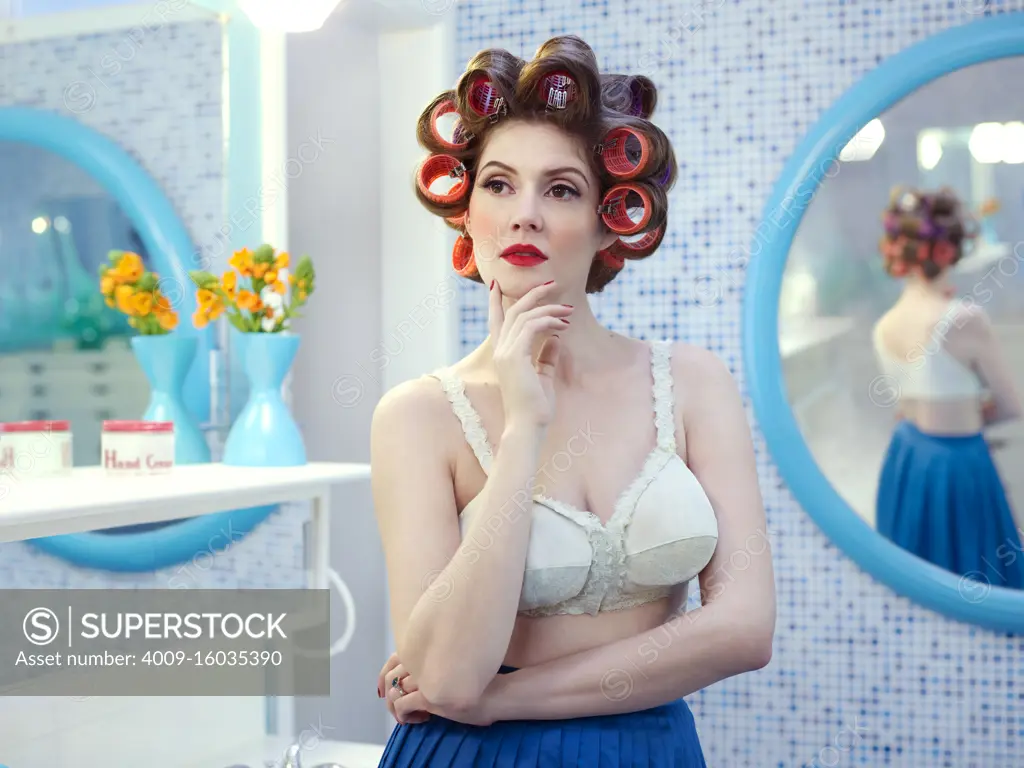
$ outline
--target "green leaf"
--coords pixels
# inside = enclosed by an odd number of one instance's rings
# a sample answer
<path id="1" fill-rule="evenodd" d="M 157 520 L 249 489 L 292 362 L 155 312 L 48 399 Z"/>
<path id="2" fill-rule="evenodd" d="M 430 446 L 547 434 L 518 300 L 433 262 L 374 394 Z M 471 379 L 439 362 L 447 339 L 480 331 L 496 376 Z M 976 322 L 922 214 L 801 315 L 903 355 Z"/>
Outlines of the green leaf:
<path id="1" fill-rule="evenodd" d="M 228 319 L 232 326 L 233 326 L 238 330 L 242 332 L 248 332 L 248 328 L 244 320 L 239 314 L 228 314 Z"/>
<path id="2" fill-rule="evenodd" d="M 271 263 L 274 259 L 274 248 L 269 244 L 262 244 L 253 251 L 253 261 L 257 263 Z"/>
<path id="3" fill-rule="evenodd" d="M 196 270 L 189 272 L 189 275 L 195 285 L 200 289 L 210 290 L 212 286 L 219 284 L 218 279 L 209 272 Z"/>

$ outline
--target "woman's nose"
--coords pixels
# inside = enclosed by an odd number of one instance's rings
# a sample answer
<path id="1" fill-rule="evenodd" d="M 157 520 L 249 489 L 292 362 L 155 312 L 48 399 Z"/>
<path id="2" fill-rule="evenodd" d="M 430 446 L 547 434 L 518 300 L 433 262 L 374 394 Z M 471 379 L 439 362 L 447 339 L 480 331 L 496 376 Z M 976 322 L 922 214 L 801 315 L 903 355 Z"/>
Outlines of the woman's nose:
<path id="1" fill-rule="evenodd" d="M 535 200 L 530 196 L 523 194 L 518 202 L 510 223 L 511 228 L 514 231 L 526 230 L 531 231 L 539 231 L 542 227 L 542 219 L 539 206 Z"/>

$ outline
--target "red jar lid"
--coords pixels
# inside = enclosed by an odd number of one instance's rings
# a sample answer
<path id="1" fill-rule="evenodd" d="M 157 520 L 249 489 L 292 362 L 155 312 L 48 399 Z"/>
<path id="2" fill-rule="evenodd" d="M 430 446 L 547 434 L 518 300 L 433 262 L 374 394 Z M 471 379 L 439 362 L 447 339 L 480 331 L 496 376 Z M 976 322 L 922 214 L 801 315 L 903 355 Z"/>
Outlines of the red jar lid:
<path id="1" fill-rule="evenodd" d="M 107 432 L 173 432 L 174 428 L 173 422 L 161 421 L 141 421 L 119 420 L 104 420 L 102 427 L 102 431 Z"/>
<path id="2" fill-rule="evenodd" d="M 34 421 L 13 422 L 0 423 L 0 432 L 8 433 L 27 432 L 66 432 L 70 430 L 70 422 L 67 420 L 38 420 Z"/>

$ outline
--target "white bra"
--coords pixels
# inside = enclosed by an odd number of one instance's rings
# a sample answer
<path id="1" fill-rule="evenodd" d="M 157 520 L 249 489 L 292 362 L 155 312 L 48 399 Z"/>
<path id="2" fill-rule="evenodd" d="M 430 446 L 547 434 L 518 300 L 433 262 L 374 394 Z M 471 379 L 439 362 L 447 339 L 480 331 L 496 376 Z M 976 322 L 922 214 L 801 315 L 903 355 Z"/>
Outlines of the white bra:
<path id="1" fill-rule="evenodd" d="M 901 360 L 885 350 L 877 325 L 872 336 L 876 354 L 883 373 L 889 376 L 898 384 L 900 396 L 904 398 L 927 401 L 954 400 L 976 398 L 983 394 L 983 387 L 976 374 L 952 355 L 943 345 L 943 340 L 934 332 L 927 348 L 919 348 Z M 951 311 L 955 311 L 956 307 L 951 306 Z"/>
<path id="2" fill-rule="evenodd" d="M 670 365 L 671 341 L 650 342 L 653 385 L 653 406 L 658 440 L 638 475 L 619 496 L 607 525 L 591 512 L 540 494 L 533 496 L 532 523 L 519 609 L 522 615 L 590 614 L 633 607 L 668 597 L 676 586 L 686 584 L 708 564 L 717 546 L 718 531 L 716 514 L 700 483 L 677 453 L 673 412 L 672 378 Z M 447 367 L 431 373 L 441 382 L 471 448 L 485 473 L 491 469 L 494 454 L 479 416 L 466 395 L 463 381 Z M 459 525 L 464 536 L 475 507 L 471 501 L 462 512 Z"/>

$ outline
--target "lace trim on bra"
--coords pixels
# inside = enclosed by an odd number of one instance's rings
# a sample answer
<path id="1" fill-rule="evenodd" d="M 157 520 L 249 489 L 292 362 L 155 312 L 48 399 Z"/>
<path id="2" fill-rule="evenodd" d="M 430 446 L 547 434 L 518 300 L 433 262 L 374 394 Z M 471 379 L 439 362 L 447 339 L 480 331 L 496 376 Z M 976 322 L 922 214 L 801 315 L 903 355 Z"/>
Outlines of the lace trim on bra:
<path id="1" fill-rule="evenodd" d="M 455 414 L 460 422 L 467 441 L 485 473 L 489 474 L 492 465 L 493 455 L 487 435 L 478 412 L 474 408 L 466 395 L 463 380 L 448 369 L 439 369 L 432 374 L 440 381 Z"/>

